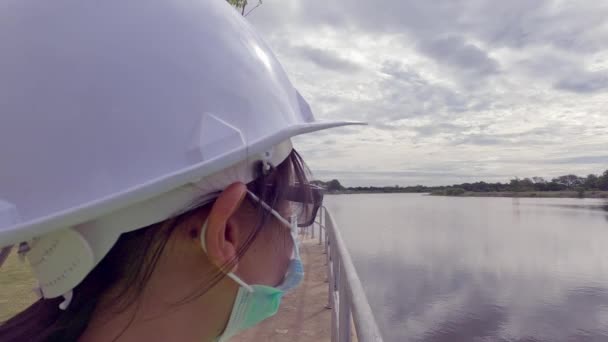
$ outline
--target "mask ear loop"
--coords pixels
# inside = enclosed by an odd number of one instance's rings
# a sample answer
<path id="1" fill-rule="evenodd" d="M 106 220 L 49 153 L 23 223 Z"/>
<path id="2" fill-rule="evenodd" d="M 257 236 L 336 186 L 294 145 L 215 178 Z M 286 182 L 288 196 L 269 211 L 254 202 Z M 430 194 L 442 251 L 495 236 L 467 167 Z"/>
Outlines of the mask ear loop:
<path id="1" fill-rule="evenodd" d="M 292 216 L 292 223 L 289 222 L 274 209 L 267 204 L 252 192 L 248 190 L 247 193 L 258 203 L 265 209 L 267 210 L 290 231 L 294 245 L 294 257 L 299 258 L 299 250 L 296 245 L 298 243 L 297 238 L 297 228 L 298 230 L 297 221 L 297 215 Z"/>
<path id="2" fill-rule="evenodd" d="M 242 280 L 232 272 L 229 272 L 225 274 L 239 285 L 244 288 L 249 292 L 254 292 L 253 288 Z M 201 245 L 202 248 L 205 253 L 207 253 L 206 244 L 206 233 L 208 222 L 208 220 L 206 220 L 201 229 L 200 239 Z"/>
<path id="3" fill-rule="evenodd" d="M 267 210 L 278 220 L 287 228 L 290 230 L 290 235 L 291 233 L 293 238 L 294 231 L 294 226 L 288 221 L 284 218 L 275 210 L 263 201 L 252 192 L 248 190 L 247 193 L 258 203 L 265 209 Z M 242 280 L 237 275 L 232 272 L 225 273 L 227 276 L 249 292 L 254 292 L 253 288 Z M 206 219 L 201 229 L 200 240 L 201 246 L 204 252 L 207 253 L 206 244 L 206 233 L 208 222 Z M 294 250 L 297 250 L 297 246 L 294 246 Z M 298 242 L 294 239 L 294 244 Z M 298 257 L 299 253 L 295 252 Z M 297 227 L 297 223 L 295 226 Z"/>
<path id="4" fill-rule="evenodd" d="M 267 210 L 278 220 L 287 228 L 291 231 L 292 230 L 292 226 L 290 222 L 288 221 L 283 217 L 275 210 L 263 201 L 251 191 L 247 190 L 248 195 L 249 195 L 258 203 L 265 209 Z"/>

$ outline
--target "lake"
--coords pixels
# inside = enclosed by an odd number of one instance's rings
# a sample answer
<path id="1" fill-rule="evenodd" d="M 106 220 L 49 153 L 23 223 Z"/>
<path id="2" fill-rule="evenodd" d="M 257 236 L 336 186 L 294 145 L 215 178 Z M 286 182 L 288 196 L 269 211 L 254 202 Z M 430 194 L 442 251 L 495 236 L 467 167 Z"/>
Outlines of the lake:
<path id="1" fill-rule="evenodd" d="M 442 197 L 413 194 L 326 195 L 326 205 L 332 212 L 352 256 L 385 341 L 608 341 L 608 201 L 596 199 L 476 198 Z"/>

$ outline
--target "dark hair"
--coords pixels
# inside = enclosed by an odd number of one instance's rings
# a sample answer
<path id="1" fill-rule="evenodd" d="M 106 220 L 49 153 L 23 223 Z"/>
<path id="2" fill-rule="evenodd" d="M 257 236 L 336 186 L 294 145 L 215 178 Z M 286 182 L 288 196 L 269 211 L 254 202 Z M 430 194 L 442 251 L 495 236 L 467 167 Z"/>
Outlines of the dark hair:
<path id="1" fill-rule="evenodd" d="M 64 298 L 40 299 L 26 309 L 0 325 L 0 341 L 76 341 L 85 330 L 103 294 L 117 285 L 121 286 L 114 298 L 120 311 L 138 302 L 139 297 L 150 278 L 172 234 L 180 224 L 211 204 L 192 203 L 191 209 L 184 213 L 147 227 L 123 234 L 104 258 L 73 291 L 73 298 L 67 310 L 63 311 L 58 307 Z M 258 171 L 259 177 L 247 185 L 248 189 L 257 194 L 260 199 L 274 208 L 282 199 L 284 189 L 294 182 L 307 185 L 309 172 L 299 154 L 294 149 L 286 160 L 268 172 L 261 164 Z M 237 254 L 237 258 L 243 255 L 252 243 L 269 216 L 268 211 L 258 205 L 259 219 L 254 230 Z M 200 290 L 176 304 L 184 303 L 203 294 L 220 281 L 224 276 L 223 272 L 218 271 L 208 283 L 202 285 Z M 130 326 L 125 325 L 123 332 Z M 302 194 L 305 198 L 311 194 Z M 236 261 L 232 260 L 225 267 Z"/>

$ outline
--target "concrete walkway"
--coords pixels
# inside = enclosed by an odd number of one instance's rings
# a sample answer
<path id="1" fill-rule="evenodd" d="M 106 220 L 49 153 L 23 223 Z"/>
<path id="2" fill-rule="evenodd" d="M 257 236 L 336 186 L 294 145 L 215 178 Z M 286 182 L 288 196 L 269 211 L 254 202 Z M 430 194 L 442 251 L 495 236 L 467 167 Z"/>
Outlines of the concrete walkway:
<path id="1" fill-rule="evenodd" d="M 322 245 L 318 245 L 318 240 L 308 239 L 303 241 L 300 248 L 305 271 L 305 277 L 303 283 L 295 290 L 284 297 L 281 307 L 277 315 L 236 337 L 231 340 L 240 342 L 251 341 L 283 341 L 296 342 L 331 341 L 331 309 L 326 309 L 328 294 L 328 286 L 326 282 L 326 269 L 325 256 Z"/>

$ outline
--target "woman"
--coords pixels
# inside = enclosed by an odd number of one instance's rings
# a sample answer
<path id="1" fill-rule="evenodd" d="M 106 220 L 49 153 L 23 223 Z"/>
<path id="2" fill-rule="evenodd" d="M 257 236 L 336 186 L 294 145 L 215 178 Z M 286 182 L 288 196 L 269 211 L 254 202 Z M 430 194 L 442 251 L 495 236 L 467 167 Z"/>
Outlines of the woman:
<path id="1" fill-rule="evenodd" d="M 311 224 L 321 203 L 321 193 L 307 182 L 305 165 L 291 145 L 291 136 L 350 124 L 346 122 L 316 122 L 306 102 L 293 87 L 272 52 L 247 23 L 224 1 L 180 0 L 136 1 L 24 0 L 5 3 L 0 13 L 0 43 L 3 53 L 0 62 L 0 234 L 1 260 L 13 249 L 27 260 L 40 284 L 40 300 L 0 326 L 0 341 L 222 341 L 276 313 L 282 294 L 298 285 L 303 275 L 294 234 L 296 227 Z"/>

